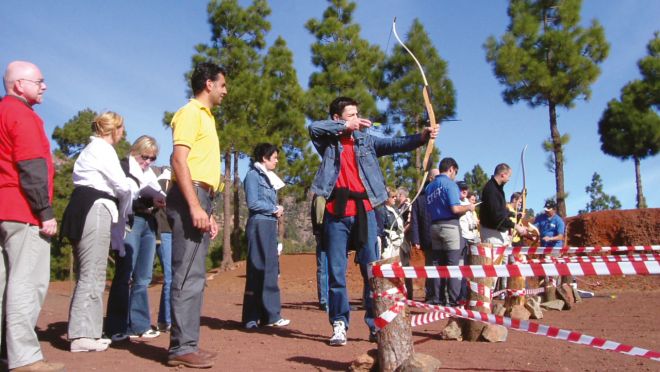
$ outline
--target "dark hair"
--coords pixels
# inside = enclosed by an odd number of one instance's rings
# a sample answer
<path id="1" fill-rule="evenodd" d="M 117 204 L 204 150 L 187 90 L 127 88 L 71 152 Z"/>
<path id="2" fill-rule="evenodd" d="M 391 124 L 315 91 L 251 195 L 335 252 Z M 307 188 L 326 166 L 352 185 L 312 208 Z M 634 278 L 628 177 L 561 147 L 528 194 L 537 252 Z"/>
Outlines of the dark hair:
<path id="1" fill-rule="evenodd" d="M 190 79 L 191 87 L 194 95 L 201 93 L 204 89 L 206 85 L 207 80 L 216 81 L 218 78 L 218 74 L 221 74 L 226 77 L 226 73 L 224 69 L 216 64 L 211 62 L 201 62 L 196 65 Z"/>
<path id="2" fill-rule="evenodd" d="M 262 162 L 264 158 L 270 158 L 274 153 L 279 152 L 278 146 L 268 143 L 261 143 L 256 145 L 253 152 L 253 162 Z"/>
<path id="3" fill-rule="evenodd" d="M 494 176 L 500 175 L 499 174 L 510 170 L 511 168 L 508 164 L 504 163 L 501 163 L 497 165 L 494 172 Z"/>
<path id="4" fill-rule="evenodd" d="M 513 201 L 520 198 L 521 197 L 521 193 L 519 192 L 516 192 L 512 193 L 512 194 L 510 198 L 510 202 L 514 202 Z"/>
<path id="5" fill-rule="evenodd" d="M 347 97 L 339 97 L 332 101 L 329 107 L 329 113 L 331 120 L 335 114 L 341 116 L 343 112 L 345 107 L 350 105 L 357 106 L 359 105 L 358 102 L 351 98 Z"/>
<path id="6" fill-rule="evenodd" d="M 458 172 L 459 167 L 457 163 L 454 159 L 450 157 L 446 157 L 441 160 L 439 164 L 439 171 L 442 173 L 447 172 L 451 167 L 455 167 Z"/>
<path id="7" fill-rule="evenodd" d="M 456 182 L 457 186 L 458 186 L 460 191 L 468 190 L 469 188 L 466 182 L 464 181 L 460 181 Z"/>

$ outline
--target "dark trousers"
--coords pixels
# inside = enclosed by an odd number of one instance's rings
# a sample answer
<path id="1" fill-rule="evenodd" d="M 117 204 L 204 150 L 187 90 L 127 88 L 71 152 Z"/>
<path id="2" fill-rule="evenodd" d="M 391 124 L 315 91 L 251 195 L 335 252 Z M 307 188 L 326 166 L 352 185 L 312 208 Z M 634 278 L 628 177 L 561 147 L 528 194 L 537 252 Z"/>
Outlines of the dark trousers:
<path id="1" fill-rule="evenodd" d="M 277 220 L 249 218 L 247 225 L 248 250 L 246 280 L 242 314 L 242 322 L 260 321 L 262 325 L 276 323 L 281 317 L 280 313 L 281 309 L 280 292 L 278 284 L 279 260 L 277 249 Z"/>
<path id="2" fill-rule="evenodd" d="M 445 298 L 443 293 L 441 297 L 440 286 L 440 278 L 426 278 L 425 283 L 425 302 L 432 304 L 442 304 Z M 436 266 L 440 265 L 439 256 L 438 251 L 432 250 L 430 246 L 428 247 L 423 247 L 424 251 L 425 259 L 425 266 Z"/>
<path id="3" fill-rule="evenodd" d="M 202 232 L 193 226 L 188 204 L 175 182 L 167 197 L 167 213 L 172 232 L 172 276 L 171 299 L 172 324 L 169 351 L 172 356 L 185 354 L 198 351 L 201 310 L 206 277 L 206 257 L 210 240 L 209 234 Z M 195 185 L 195 190 L 201 206 L 210 214 L 212 209 L 212 201 L 209 193 Z"/>

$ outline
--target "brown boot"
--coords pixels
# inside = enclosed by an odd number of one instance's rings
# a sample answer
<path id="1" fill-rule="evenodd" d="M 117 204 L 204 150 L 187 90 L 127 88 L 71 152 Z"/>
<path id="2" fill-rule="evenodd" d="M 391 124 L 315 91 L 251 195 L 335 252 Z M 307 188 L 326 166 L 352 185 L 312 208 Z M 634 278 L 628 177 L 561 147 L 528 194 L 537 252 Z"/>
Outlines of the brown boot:
<path id="1" fill-rule="evenodd" d="M 207 356 L 203 355 L 199 352 L 190 352 L 190 353 L 179 355 L 173 356 L 169 356 L 167 364 L 170 366 L 177 366 L 182 365 L 191 368 L 211 368 L 213 365 L 213 361 Z"/>
<path id="2" fill-rule="evenodd" d="M 13 372 L 65 372 L 64 364 L 58 363 L 48 362 L 44 360 L 41 360 L 34 363 L 27 365 L 22 366 L 11 370 Z"/>
<path id="3" fill-rule="evenodd" d="M 211 359 L 215 359 L 218 355 L 218 353 L 217 352 L 205 349 L 203 349 L 200 347 L 198 347 L 198 353 L 204 357 Z"/>

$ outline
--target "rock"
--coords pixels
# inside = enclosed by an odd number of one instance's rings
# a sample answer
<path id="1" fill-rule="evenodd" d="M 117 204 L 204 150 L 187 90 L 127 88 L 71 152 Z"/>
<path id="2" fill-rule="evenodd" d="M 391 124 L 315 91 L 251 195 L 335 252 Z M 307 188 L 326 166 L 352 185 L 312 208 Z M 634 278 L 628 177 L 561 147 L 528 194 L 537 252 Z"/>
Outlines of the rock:
<path id="1" fill-rule="evenodd" d="M 556 290 L 557 288 L 553 286 L 546 286 L 545 289 L 544 296 L 545 302 L 548 302 L 552 301 L 557 300 Z"/>
<path id="2" fill-rule="evenodd" d="M 557 298 L 564 301 L 564 309 L 562 310 L 570 310 L 574 301 L 572 289 L 568 284 L 564 283 L 559 287 L 557 287 L 557 292 L 556 290 Z"/>
<path id="3" fill-rule="evenodd" d="M 493 305 L 492 314 L 499 316 L 504 316 L 506 309 L 502 304 L 498 303 Z"/>
<path id="4" fill-rule="evenodd" d="M 400 366 L 394 372 L 434 372 L 438 370 L 441 366 L 441 362 L 437 359 L 429 355 L 420 353 L 415 353 L 412 357 L 407 360 Z"/>
<path id="5" fill-rule="evenodd" d="M 530 318 L 531 312 L 526 309 L 524 305 L 513 305 L 509 313 L 509 317 L 513 319 L 522 320 L 527 320 Z"/>
<path id="6" fill-rule="evenodd" d="M 573 296 L 575 300 L 575 303 L 579 303 L 583 301 L 582 300 L 581 296 L 578 291 L 576 287 L 571 286 L 572 292 L 573 292 Z"/>
<path id="7" fill-rule="evenodd" d="M 441 339 L 446 340 L 454 340 L 461 341 L 463 340 L 461 327 L 460 326 L 455 319 L 451 318 L 446 327 L 441 331 L 440 335 Z"/>
<path id="8" fill-rule="evenodd" d="M 540 306 L 540 297 L 536 296 L 530 298 L 528 298 L 526 302 L 525 307 L 530 313 L 530 318 L 533 319 L 541 319 L 543 318 L 543 314 L 542 310 Z"/>
<path id="9" fill-rule="evenodd" d="M 555 300 L 551 301 L 548 301 L 540 304 L 541 307 L 546 309 L 553 310 L 561 311 L 564 307 L 565 303 L 561 300 Z"/>
<path id="10" fill-rule="evenodd" d="M 350 365 L 348 370 L 352 372 L 364 372 L 377 371 L 377 349 L 373 349 L 368 352 L 357 357 Z"/>
<path id="11" fill-rule="evenodd" d="M 506 341 L 508 334 L 508 329 L 500 325 L 488 324 L 484 329 L 481 336 L 485 341 L 490 342 L 502 342 Z"/>

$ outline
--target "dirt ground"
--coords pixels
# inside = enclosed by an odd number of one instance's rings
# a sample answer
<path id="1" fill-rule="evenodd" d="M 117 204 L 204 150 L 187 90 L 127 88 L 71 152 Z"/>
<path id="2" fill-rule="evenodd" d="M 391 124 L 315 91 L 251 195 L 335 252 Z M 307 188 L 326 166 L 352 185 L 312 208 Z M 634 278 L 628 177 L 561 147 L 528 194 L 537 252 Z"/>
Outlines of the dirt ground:
<path id="1" fill-rule="evenodd" d="M 245 265 L 240 262 L 235 270 L 209 275 L 202 318 L 201 346 L 220 352 L 214 370 L 241 371 L 280 371 L 291 370 L 312 371 L 316 370 L 345 371 L 353 359 L 377 346 L 368 342 L 368 331 L 362 320 L 364 311 L 353 311 L 348 345 L 343 347 L 330 347 L 327 343 L 331 330 L 326 314 L 317 308 L 315 286 L 315 256 L 310 254 L 283 256 L 281 263 L 282 314 L 293 321 L 288 328 L 245 331 L 240 325 L 242 296 L 245 277 Z M 437 337 L 446 320 L 413 328 L 415 351 L 432 355 L 442 362 L 442 370 L 479 371 L 601 371 L 605 370 L 636 371 L 660 370 L 660 363 L 510 330 L 507 342 L 493 344 L 444 341 Z M 635 280 L 643 290 L 595 287 L 597 297 L 585 300 L 570 311 L 546 312 L 542 323 L 653 350 L 660 350 L 660 322 L 657 309 L 660 305 L 660 277 L 639 277 Z M 178 370 L 164 365 L 169 337 L 165 334 L 148 342 L 127 342 L 113 345 L 107 351 L 99 353 L 69 353 L 66 338 L 67 314 L 71 289 L 69 282 L 52 282 L 38 325 L 38 332 L 46 358 L 66 363 L 67 371 L 154 371 Z M 350 292 L 353 305 L 359 307 L 361 292 L 358 269 L 350 264 Z M 149 289 L 153 320 L 156 318 L 160 284 L 156 283 Z M 600 278 L 587 278 L 582 288 L 587 288 Z M 422 298 L 422 289 L 418 282 L 415 291 L 416 300 Z"/>
<path id="2" fill-rule="evenodd" d="M 345 371 L 356 357 L 377 347 L 368 341 L 368 330 L 362 319 L 365 312 L 359 309 L 362 289 L 359 271 L 355 265 L 349 264 L 349 288 L 352 305 L 358 309 L 353 312 L 348 344 L 343 347 L 331 347 L 326 343 L 332 331 L 326 313 L 318 309 L 316 295 L 315 258 L 313 254 L 282 256 L 280 283 L 284 316 L 293 322 L 286 328 L 267 328 L 247 332 L 240 324 L 243 291 L 245 280 L 245 265 L 241 261 L 234 270 L 221 273 L 209 272 L 201 323 L 201 347 L 219 352 L 214 370 L 231 371 Z M 634 357 L 511 330 L 505 343 L 476 343 L 439 340 L 439 334 L 447 320 L 413 328 L 414 351 L 429 354 L 440 360 L 444 371 L 660 371 L 660 362 Z M 584 300 L 569 311 L 556 312 L 546 311 L 543 319 L 537 322 L 651 350 L 660 351 L 660 276 L 629 276 L 625 277 L 578 277 L 579 288 L 596 292 L 596 297 Z M 65 363 L 68 371 L 163 371 L 180 369 L 165 365 L 169 338 L 166 334 L 147 342 L 129 341 L 112 345 L 107 351 L 99 353 L 69 353 L 66 339 L 67 315 L 72 287 L 69 282 L 52 282 L 38 324 L 39 337 L 46 358 Z M 658 244 L 660 235 L 660 209 L 640 211 L 599 212 L 568 220 L 569 246 Z M 156 281 L 149 289 L 152 319 L 156 319 L 161 284 Z M 423 299 L 422 279 L 415 282 L 415 300 Z M 419 265 L 423 260 L 421 254 L 414 257 L 413 264 Z"/>

